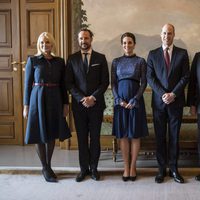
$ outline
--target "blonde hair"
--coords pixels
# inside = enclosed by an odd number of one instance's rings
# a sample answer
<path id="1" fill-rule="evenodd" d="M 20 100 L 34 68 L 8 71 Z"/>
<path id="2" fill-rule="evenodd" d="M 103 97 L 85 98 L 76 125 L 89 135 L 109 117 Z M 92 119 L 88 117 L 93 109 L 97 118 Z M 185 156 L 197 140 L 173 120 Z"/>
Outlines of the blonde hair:
<path id="1" fill-rule="evenodd" d="M 40 43 L 43 38 L 47 38 L 52 46 L 51 55 L 54 56 L 56 55 L 56 45 L 54 37 L 48 32 L 44 32 L 40 34 L 37 41 L 37 53 L 34 55 L 38 56 L 42 54 L 41 48 L 40 47 Z"/>

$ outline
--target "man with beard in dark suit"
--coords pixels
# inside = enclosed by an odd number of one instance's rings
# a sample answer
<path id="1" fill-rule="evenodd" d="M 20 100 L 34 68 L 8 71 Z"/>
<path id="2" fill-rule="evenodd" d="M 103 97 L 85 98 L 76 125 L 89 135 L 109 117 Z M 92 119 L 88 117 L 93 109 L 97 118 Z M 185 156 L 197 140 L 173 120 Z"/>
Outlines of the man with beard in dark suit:
<path id="1" fill-rule="evenodd" d="M 72 107 L 76 130 L 77 134 L 79 151 L 79 155 L 80 173 L 76 176 L 76 181 L 79 182 L 83 181 L 87 175 L 91 175 L 91 178 L 95 180 L 99 180 L 100 178 L 99 172 L 97 171 L 98 163 L 100 155 L 100 134 L 101 126 L 103 118 L 103 112 L 106 106 L 104 98 L 104 94 L 109 84 L 109 76 L 108 67 L 105 55 L 99 53 L 93 50 L 91 45 L 93 40 L 93 34 L 91 30 L 87 29 L 82 29 L 78 34 L 78 42 L 81 50 L 69 56 L 67 63 L 67 84 L 70 92 L 72 96 Z"/>
<path id="2" fill-rule="evenodd" d="M 155 182 L 159 183 L 163 182 L 166 175 L 166 168 L 169 167 L 169 176 L 174 178 L 175 181 L 179 183 L 184 183 L 183 177 L 179 174 L 178 169 L 179 143 L 179 135 L 181 124 L 183 112 L 183 108 L 185 105 L 185 98 L 184 91 L 185 87 L 189 80 L 189 62 L 188 55 L 186 50 L 175 46 L 173 42 L 175 34 L 175 27 L 171 24 L 165 24 L 162 29 L 161 34 L 162 46 L 149 52 L 147 63 L 147 78 L 148 82 L 152 89 L 152 99 L 153 119 L 157 146 L 156 151 L 156 155 L 158 163 L 159 171 L 155 178 Z M 168 133 L 168 145 L 167 142 L 167 131 Z"/>

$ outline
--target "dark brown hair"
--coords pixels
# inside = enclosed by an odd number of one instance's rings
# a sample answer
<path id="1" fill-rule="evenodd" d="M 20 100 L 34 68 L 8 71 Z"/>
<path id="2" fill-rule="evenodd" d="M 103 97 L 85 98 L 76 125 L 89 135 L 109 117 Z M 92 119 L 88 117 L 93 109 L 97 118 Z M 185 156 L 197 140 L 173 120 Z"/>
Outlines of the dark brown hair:
<path id="1" fill-rule="evenodd" d="M 79 30 L 78 34 L 78 36 L 80 32 L 85 31 L 89 33 L 91 38 L 95 35 L 93 33 L 90 29 L 84 28 L 83 28 Z"/>
<path id="2" fill-rule="evenodd" d="M 128 37 L 132 38 L 132 39 L 135 45 L 136 43 L 136 39 L 134 34 L 130 32 L 124 32 L 126 33 L 122 34 L 121 39 L 121 44 L 123 44 L 123 39 L 124 37 Z"/>

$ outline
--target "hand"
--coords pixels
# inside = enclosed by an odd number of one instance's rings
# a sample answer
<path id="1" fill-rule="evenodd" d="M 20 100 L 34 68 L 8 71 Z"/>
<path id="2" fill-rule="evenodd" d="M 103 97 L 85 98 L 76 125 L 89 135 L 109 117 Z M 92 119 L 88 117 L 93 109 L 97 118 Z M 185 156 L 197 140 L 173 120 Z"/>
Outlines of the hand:
<path id="1" fill-rule="evenodd" d="M 124 101 L 122 101 L 120 104 L 120 106 L 124 107 L 125 109 L 127 105 L 128 104 Z"/>
<path id="2" fill-rule="evenodd" d="M 130 109 L 132 109 L 134 106 L 132 104 L 128 103 L 125 108 Z"/>
<path id="3" fill-rule="evenodd" d="M 69 105 L 68 104 L 64 104 L 63 107 L 63 117 L 67 117 L 67 116 L 69 112 Z"/>
<path id="4" fill-rule="evenodd" d="M 197 110 L 195 106 L 191 106 L 190 109 L 190 113 L 193 117 L 194 116 L 197 114 Z"/>
<path id="5" fill-rule="evenodd" d="M 95 105 L 95 100 L 93 96 L 89 96 L 87 97 L 83 97 L 85 98 L 81 99 L 82 105 L 87 108 L 91 107 Z"/>
<path id="6" fill-rule="evenodd" d="M 169 104 L 175 101 L 175 94 L 171 92 L 172 93 L 165 93 L 162 97 L 162 99 L 165 104 Z"/>
<path id="7" fill-rule="evenodd" d="M 29 106 L 28 105 L 24 105 L 23 114 L 23 116 L 26 120 L 28 118 L 29 110 Z"/>

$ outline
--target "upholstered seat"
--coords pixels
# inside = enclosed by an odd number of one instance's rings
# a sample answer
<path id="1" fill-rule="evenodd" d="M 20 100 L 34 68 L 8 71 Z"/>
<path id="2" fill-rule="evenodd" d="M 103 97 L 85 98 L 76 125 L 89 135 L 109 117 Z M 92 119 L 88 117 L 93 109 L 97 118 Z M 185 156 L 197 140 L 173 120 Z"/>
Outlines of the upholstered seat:
<path id="1" fill-rule="evenodd" d="M 183 151 L 196 151 L 197 147 L 197 131 L 196 118 L 189 115 L 189 108 L 185 106 L 184 111 L 183 120 L 180 133 L 180 150 Z M 104 119 L 102 125 L 101 136 L 112 138 L 112 140 L 113 160 L 116 161 L 116 156 L 118 149 L 118 145 L 117 141 L 113 135 L 112 137 L 112 130 L 113 108 L 113 97 L 111 89 L 108 89 L 105 94 L 105 98 L 107 107 L 104 112 Z M 150 154 L 154 154 L 155 152 L 156 145 L 155 144 L 155 138 L 153 124 L 152 112 L 151 105 L 151 89 L 147 88 L 144 94 L 145 103 L 147 116 L 148 123 L 149 135 L 148 137 L 142 139 L 141 146 L 141 152 L 146 155 Z"/>

